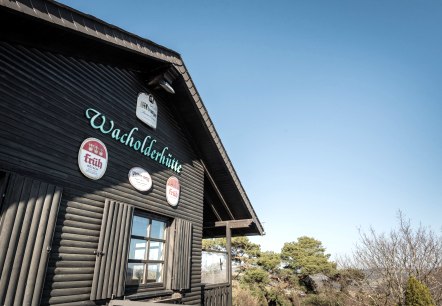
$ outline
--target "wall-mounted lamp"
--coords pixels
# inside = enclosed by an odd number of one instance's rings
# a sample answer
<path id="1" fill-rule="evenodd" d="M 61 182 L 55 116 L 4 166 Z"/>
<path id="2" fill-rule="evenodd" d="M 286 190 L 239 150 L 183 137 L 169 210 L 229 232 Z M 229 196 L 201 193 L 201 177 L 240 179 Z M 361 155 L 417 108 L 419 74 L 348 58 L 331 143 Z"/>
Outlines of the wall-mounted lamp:
<path id="1" fill-rule="evenodd" d="M 174 80 L 168 77 L 167 71 L 166 73 L 162 73 L 156 76 L 149 81 L 148 85 L 151 86 L 156 89 L 161 87 L 162 88 L 167 92 L 173 94 L 175 93 L 175 91 L 171 85 L 171 84 L 173 81 Z"/>
<path id="2" fill-rule="evenodd" d="M 164 79 L 160 79 L 158 83 L 163 89 L 172 94 L 176 93 L 175 92 L 171 85 L 165 80 Z"/>

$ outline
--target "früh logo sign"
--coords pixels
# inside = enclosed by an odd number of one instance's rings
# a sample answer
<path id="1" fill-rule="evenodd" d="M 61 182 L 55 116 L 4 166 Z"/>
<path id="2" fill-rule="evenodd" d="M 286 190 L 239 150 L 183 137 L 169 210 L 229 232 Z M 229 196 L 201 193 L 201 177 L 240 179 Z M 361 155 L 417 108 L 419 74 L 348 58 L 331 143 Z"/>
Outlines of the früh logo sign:
<path id="1" fill-rule="evenodd" d="M 99 140 L 95 138 L 86 138 L 81 145 L 78 156 L 78 162 L 80 170 L 85 176 L 91 179 L 96 180 L 100 179 L 106 171 L 108 160 L 108 154 L 106 146 Z"/>
<path id="2" fill-rule="evenodd" d="M 166 187 L 166 198 L 168 203 L 172 206 L 177 206 L 178 202 L 179 202 L 180 190 L 180 184 L 177 178 L 173 176 L 167 180 Z"/>

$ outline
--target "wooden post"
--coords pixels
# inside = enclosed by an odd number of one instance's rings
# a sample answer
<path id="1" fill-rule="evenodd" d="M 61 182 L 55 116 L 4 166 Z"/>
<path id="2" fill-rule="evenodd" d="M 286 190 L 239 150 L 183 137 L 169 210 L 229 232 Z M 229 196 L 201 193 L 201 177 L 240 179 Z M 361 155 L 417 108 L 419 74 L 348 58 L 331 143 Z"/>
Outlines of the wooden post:
<path id="1" fill-rule="evenodd" d="M 227 264 L 228 268 L 228 281 L 230 285 L 229 293 L 227 299 L 227 306 L 231 306 L 232 304 L 232 266 L 231 247 L 231 231 L 230 224 L 227 223 L 226 228 L 226 249 L 228 256 Z"/>

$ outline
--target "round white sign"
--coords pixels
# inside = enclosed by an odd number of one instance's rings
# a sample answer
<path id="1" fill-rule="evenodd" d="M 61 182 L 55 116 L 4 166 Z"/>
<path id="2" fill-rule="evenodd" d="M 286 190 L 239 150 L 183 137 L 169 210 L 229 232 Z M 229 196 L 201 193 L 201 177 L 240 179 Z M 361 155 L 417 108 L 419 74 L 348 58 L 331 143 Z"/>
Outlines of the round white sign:
<path id="1" fill-rule="evenodd" d="M 80 170 L 85 176 L 91 179 L 96 180 L 100 179 L 106 171 L 108 160 L 108 154 L 106 146 L 100 140 L 93 138 L 86 138 L 81 145 L 78 156 L 78 162 Z"/>
<path id="2" fill-rule="evenodd" d="M 180 191 L 180 185 L 178 180 L 176 177 L 172 176 L 167 180 L 166 187 L 166 197 L 167 201 L 171 206 L 175 206 L 177 205 L 179 201 Z"/>
<path id="3" fill-rule="evenodd" d="M 129 177 L 129 181 L 134 188 L 140 191 L 148 191 L 152 186 L 152 180 L 150 175 L 147 171 L 142 168 L 138 167 L 133 167 L 135 168 L 130 169 L 128 176 Z"/>

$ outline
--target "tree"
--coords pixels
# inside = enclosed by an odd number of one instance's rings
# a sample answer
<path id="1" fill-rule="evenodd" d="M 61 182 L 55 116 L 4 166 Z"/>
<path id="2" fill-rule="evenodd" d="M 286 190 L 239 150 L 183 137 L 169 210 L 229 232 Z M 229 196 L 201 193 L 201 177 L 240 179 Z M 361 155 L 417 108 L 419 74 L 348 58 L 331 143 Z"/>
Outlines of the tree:
<path id="1" fill-rule="evenodd" d="M 416 279 L 415 277 L 411 276 L 408 280 L 406 289 L 405 294 L 405 306 L 436 306 L 431 296 L 431 294 L 427 286 Z"/>
<path id="2" fill-rule="evenodd" d="M 231 252 L 232 260 L 240 263 L 247 258 L 255 258 L 260 255 L 260 245 L 251 242 L 248 237 L 241 236 L 243 237 L 235 237 L 231 239 Z M 203 240 L 202 247 L 205 250 L 226 251 L 226 238 L 217 238 L 213 239 L 207 239 Z"/>
<path id="3" fill-rule="evenodd" d="M 246 262 L 250 259 L 254 259 L 259 256 L 261 252 L 259 244 L 252 243 L 247 237 L 234 237 L 231 241 L 231 248 L 232 260 L 239 263 Z"/>
<path id="4" fill-rule="evenodd" d="M 281 264 L 281 259 L 280 254 L 270 251 L 266 251 L 268 252 L 262 252 L 258 258 L 257 259 L 257 264 L 270 273 L 275 273 L 279 268 Z"/>
<path id="5" fill-rule="evenodd" d="M 296 242 L 285 243 L 282 249 L 281 256 L 283 260 L 289 268 L 293 269 L 296 273 L 306 275 L 319 273 L 323 273 L 327 275 L 333 275 L 336 270 L 336 263 L 329 261 L 330 254 L 325 254 L 325 249 L 320 241 L 310 237 L 303 236 L 298 238 Z"/>
<path id="6" fill-rule="evenodd" d="M 368 278 L 372 280 L 371 284 L 381 296 L 385 304 L 390 303 L 396 303 L 403 304 L 406 284 L 409 277 L 414 276 L 429 287 L 438 304 L 442 299 L 442 273 L 441 269 L 442 265 L 442 237 L 436 234 L 431 230 L 421 225 L 416 229 L 412 228 L 409 220 L 405 220 L 403 214 L 399 211 L 398 216 L 399 226 L 397 230 L 393 230 L 388 234 L 375 232 L 372 227 L 368 233 L 360 232 L 360 243 L 356 245 L 356 250 L 353 255 L 354 266 L 362 269 L 365 273 L 369 273 Z"/>
<path id="7" fill-rule="evenodd" d="M 213 239 L 203 239 L 202 244 L 202 249 L 205 250 L 225 251 L 226 249 L 226 239 L 224 238 L 215 238 Z"/>
<path id="8" fill-rule="evenodd" d="M 261 255 L 260 245 L 251 242 L 248 237 L 240 236 L 242 237 L 235 237 L 231 239 L 231 253 L 232 261 L 239 264 L 239 268 L 237 272 L 236 278 L 240 276 L 245 270 L 251 266 L 256 264 L 257 257 Z M 203 240 L 203 249 L 207 250 L 226 251 L 226 238 L 217 238 L 215 239 L 207 239 Z"/>

